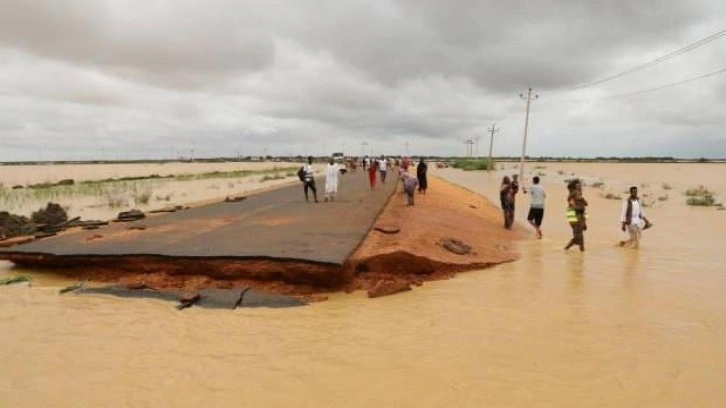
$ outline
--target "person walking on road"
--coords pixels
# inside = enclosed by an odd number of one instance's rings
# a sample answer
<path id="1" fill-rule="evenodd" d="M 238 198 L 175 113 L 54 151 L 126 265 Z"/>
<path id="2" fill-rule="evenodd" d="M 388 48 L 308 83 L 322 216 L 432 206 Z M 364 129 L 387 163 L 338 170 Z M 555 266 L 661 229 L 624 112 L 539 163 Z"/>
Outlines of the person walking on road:
<path id="1" fill-rule="evenodd" d="M 533 184 L 529 189 L 523 188 L 523 192 L 530 195 L 530 208 L 527 219 L 530 224 L 535 228 L 536 234 L 536 238 L 541 239 L 542 237 L 541 226 L 544 214 L 544 209 L 546 194 L 543 188 L 540 184 L 540 178 L 536 176 L 532 180 Z"/>
<path id="2" fill-rule="evenodd" d="M 509 214 L 513 211 L 511 200 L 511 181 L 509 176 L 504 176 L 502 182 L 500 186 L 500 201 L 504 219 L 504 229 L 511 229 L 512 225 L 511 224 L 514 216 Z"/>
<path id="3" fill-rule="evenodd" d="M 407 205 L 412 206 L 414 205 L 414 198 L 416 189 L 419 184 L 418 178 L 412 176 L 407 173 L 403 173 L 403 179 L 404 191 L 407 197 Z"/>
<path id="4" fill-rule="evenodd" d="M 640 244 L 642 230 L 650 228 L 652 225 L 649 220 L 645 217 L 642 205 L 639 200 L 637 187 L 633 186 L 629 190 L 630 194 L 627 200 L 623 203 L 623 207 L 621 215 L 621 230 L 629 233 L 629 239 L 625 241 L 620 241 L 620 246 L 625 246 L 630 245 L 634 249 L 638 249 Z"/>
<path id="5" fill-rule="evenodd" d="M 331 158 L 329 163 L 326 167 L 325 174 L 326 179 L 325 184 L 325 202 L 334 201 L 337 193 L 339 181 L 340 171 L 339 165 L 335 163 L 334 159 Z"/>
<path id="6" fill-rule="evenodd" d="M 376 185 L 376 175 L 377 169 L 376 162 L 372 161 L 368 163 L 368 173 L 370 188 L 374 189 Z M 365 161 L 368 161 L 367 157 Z"/>
<path id="7" fill-rule="evenodd" d="M 308 203 L 309 201 L 309 195 L 308 190 L 312 190 L 314 197 L 315 204 L 318 202 L 317 193 L 314 176 L 314 171 L 312 166 L 313 160 L 312 156 L 309 156 L 307 162 L 303 164 L 303 165 L 299 171 L 300 178 L 303 183 L 305 198 Z"/>
<path id="8" fill-rule="evenodd" d="M 419 163 L 417 167 L 418 188 L 418 192 L 425 195 L 427 188 L 427 173 L 428 167 L 423 157 L 421 157 Z"/>
<path id="9" fill-rule="evenodd" d="M 387 173 L 387 159 L 383 156 L 382 155 L 379 161 L 378 159 L 378 168 L 380 175 L 382 185 L 383 184 L 385 184 L 386 177 Z"/>

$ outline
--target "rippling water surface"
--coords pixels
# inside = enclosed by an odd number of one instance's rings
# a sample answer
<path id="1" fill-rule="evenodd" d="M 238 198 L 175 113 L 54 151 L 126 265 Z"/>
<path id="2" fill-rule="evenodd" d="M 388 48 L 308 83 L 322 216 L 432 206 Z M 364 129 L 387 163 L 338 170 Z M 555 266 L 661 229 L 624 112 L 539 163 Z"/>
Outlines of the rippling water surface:
<path id="1" fill-rule="evenodd" d="M 428 284 L 402 295 L 370 300 L 361 294 L 333 295 L 329 301 L 294 310 L 180 311 L 156 301 L 56 295 L 64 278 L 37 273 L 34 287 L 0 287 L 0 406 L 253 406 L 289 406 L 542 407 L 585 406 L 726 407 L 726 296 L 726 269 L 723 261 L 726 211 L 685 206 L 682 191 L 703 183 L 726 199 L 726 165 L 547 164 L 543 170 L 548 197 L 543 239 L 520 242 L 521 261 Z M 621 191 L 634 182 L 652 197 L 670 195 L 647 210 L 656 227 L 646 232 L 640 251 L 617 248 L 620 202 L 598 197 L 608 191 Z M 605 182 L 604 188 L 585 190 L 591 205 L 586 253 L 562 251 L 570 235 L 564 219 L 564 182 L 572 174 Z M 493 198 L 502 173 L 488 174 L 443 170 L 437 174 Z M 526 214 L 526 199 L 520 197 L 517 216 L 520 221 Z M 3 263 L 0 276 L 16 273 Z M 505 172 L 517 172 L 506 164 Z"/>

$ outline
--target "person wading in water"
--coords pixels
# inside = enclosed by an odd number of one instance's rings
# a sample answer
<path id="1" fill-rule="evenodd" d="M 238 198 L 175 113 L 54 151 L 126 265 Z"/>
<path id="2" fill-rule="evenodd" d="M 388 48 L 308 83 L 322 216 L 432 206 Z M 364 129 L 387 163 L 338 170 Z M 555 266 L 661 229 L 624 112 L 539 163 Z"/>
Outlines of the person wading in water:
<path id="1" fill-rule="evenodd" d="M 536 238 L 541 239 L 542 237 L 541 226 L 544 214 L 544 209 L 546 194 L 543 188 L 540 184 L 540 178 L 536 175 L 533 179 L 533 184 L 529 189 L 523 188 L 525 194 L 530 193 L 530 208 L 527 219 L 530 224 L 535 228 L 536 234 Z"/>
<path id="2" fill-rule="evenodd" d="M 569 250 L 573 245 L 578 245 L 581 251 L 584 252 L 584 232 L 587 228 L 585 210 L 588 204 L 582 195 L 582 188 L 578 179 L 570 181 L 567 187 L 569 191 L 567 202 L 568 206 L 566 212 L 567 219 L 572 229 L 573 237 L 564 249 Z"/>
<path id="3" fill-rule="evenodd" d="M 639 248 L 641 238 L 642 230 L 650 228 L 652 225 L 649 220 L 645 217 L 642 206 L 639 200 L 637 187 L 633 186 L 629 188 L 630 195 L 627 200 L 623 203 L 623 207 L 621 217 L 621 228 L 623 232 L 629 232 L 629 240 L 619 242 L 621 246 L 631 245 L 635 249 Z"/>
<path id="4" fill-rule="evenodd" d="M 504 229 L 511 229 L 513 220 L 513 211 L 511 191 L 511 181 L 508 175 L 503 177 L 502 183 L 500 187 L 500 201 L 504 219 Z"/>

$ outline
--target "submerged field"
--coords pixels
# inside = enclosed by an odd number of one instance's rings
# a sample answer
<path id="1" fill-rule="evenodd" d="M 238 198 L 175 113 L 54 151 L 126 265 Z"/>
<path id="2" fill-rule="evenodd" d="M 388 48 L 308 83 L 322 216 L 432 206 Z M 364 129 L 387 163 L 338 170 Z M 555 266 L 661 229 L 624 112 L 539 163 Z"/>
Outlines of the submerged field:
<path id="1" fill-rule="evenodd" d="M 293 163 L 168 163 L 147 165 L 133 164 L 7 166 L 0 182 L 0 208 L 6 211 L 27 215 L 50 202 L 56 202 L 66 208 L 71 216 L 80 216 L 85 219 L 109 219 L 120 211 L 136 208 L 144 211 L 165 206 L 180 205 L 237 194 L 262 187 L 268 187 L 295 180 L 298 166 Z"/>

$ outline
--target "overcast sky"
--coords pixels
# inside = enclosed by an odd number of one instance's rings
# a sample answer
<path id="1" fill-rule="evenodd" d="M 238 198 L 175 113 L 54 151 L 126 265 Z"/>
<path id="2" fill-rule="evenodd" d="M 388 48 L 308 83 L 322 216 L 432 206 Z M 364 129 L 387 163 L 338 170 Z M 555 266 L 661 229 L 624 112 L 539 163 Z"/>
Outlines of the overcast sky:
<path id="1" fill-rule="evenodd" d="M 684 157 L 726 157 L 726 73 L 642 95 L 609 99 L 603 97 L 647 89 L 726 68 L 726 37 L 647 69 L 599 85 L 573 90 L 574 86 L 612 75 L 667 53 L 726 28 L 726 3 L 722 0 L 617 0 L 587 1 L 541 0 L 443 1 L 420 0 L 265 1 L 3 0 L 0 4 L 0 160 L 167 158 L 191 154 L 202 156 L 272 154 L 326 154 L 343 149 L 348 153 L 404 154 L 407 142 L 410 154 L 464 155 L 466 139 L 480 137 L 479 153 L 488 151 L 487 127 L 496 122 L 495 155 L 519 155 L 526 105 L 519 97 L 530 85 L 541 97 L 532 103 L 528 154 L 564 156 L 669 155 Z"/>

